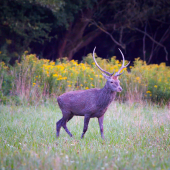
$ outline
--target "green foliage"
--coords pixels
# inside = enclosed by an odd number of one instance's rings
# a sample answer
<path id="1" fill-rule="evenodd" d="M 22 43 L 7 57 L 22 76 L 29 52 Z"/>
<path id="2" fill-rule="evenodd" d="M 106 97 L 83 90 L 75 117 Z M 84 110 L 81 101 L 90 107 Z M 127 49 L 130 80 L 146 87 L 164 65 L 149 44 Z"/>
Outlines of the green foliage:
<path id="1" fill-rule="evenodd" d="M 27 0 L 31 3 L 35 3 L 47 8 L 48 8 L 54 12 L 56 12 L 60 10 L 65 5 L 65 1 L 63 0 L 47 0 L 49 1 L 45 0 Z M 23 1 L 19 0 L 17 1 L 21 1 L 21 2 Z"/>
<path id="2" fill-rule="evenodd" d="M 0 46 L 0 61 L 3 61 L 8 62 L 13 58 L 19 58 L 19 57 L 25 50 L 29 50 L 29 46 L 31 42 L 37 42 L 41 44 L 45 41 L 50 41 L 52 37 L 48 35 L 50 33 L 52 28 L 51 27 L 53 23 L 55 18 L 51 12 L 47 9 L 40 6 L 34 5 L 28 1 L 12 1 L 8 0 L 6 1 L 1 1 L 0 4 L 0 35 L 1 39 Z"/>
<path id="3" fill-rule="evenodd" d="M 19 59 L 23 52 L 27 50 L 32 51 L 34 44 L 35 46 L 44 44 L 44 46 L 52 40 L 53 41 L 59 37 L 57 36 L 62 34 L 60 33 L 68 29 L 70 22 L 74 22 L 76 15 L 84 8 L 92 7 L 95 2 L 91 1 L 90 2 L 82 1 L 67 2 L 63 1 L 53 0 L 48 1 L 44 0 L 38 0 L 34 1 L 30 0 L 16 0 L 12 1 L 8 0 L 6 1 L 0 1 L 0 36 L 1 40 L 0 45 L 0 61 L 4 61 L 5 63 L 9 63 L 9 61 L 13 62 L 14 60 Z M 42 55 L 40 51 L 37 52 Z"/>
<path id="4" fill-rule="evenodd" d="M 19 59 L 22 54 L 25 50 L 36 53 L 41 57 L 52 58 L 66 56 L 74 51 L 74 55 L 77 51 L 75 51 L 81 49 L 89 44 L 94 39 L 93 37 L 99 30 L 99 26 L 109 32 L 113 31 L 116 42 L 124 40 L 123 41 L 122 47 L 128 45 L 131 41 L 135 41 L 142 38 L 143 34 L 137 36 L 135 28 L 143 29 L 146 22 L 151 28 L 148 33 L 152 30 L 154 35 L 157 31 L 161 39 L 155 40 L 162 43 L 169 36 L 163 37 L 168 29 L 168 24 L 166 24 L 169 18 L 169 1 L 160 0 L 140 1 L 137 2 L 120 0 L 119 1 L 111 0 L 106 1 L 92 0 L 85 1 L 83 0 L 38 0 L 2 0 L 0 3 L 0 61 L 2 61 L 14 63 L 14 60 Z M 161 31 L 160 31 L 151 25 L 157 22 Z M 73 46 L 80 48 L 71 49 L 69 42 L 73 42 Z M 147 53 L 153 47 L 146 46 Z M 66 49 L 59 51 L 61 46 Z M 75 35 L 74 38 L 74 43 L 71 34 Z M 64 55 L 59 56 L 58 52 L 60 52 Z M 106 45 L 109 49 L 110 42 Z M 148 59 L 148 54 L 145 58 Z M 80 32 L 80 34 L 76 33 Z"/>
<path id="5" fill-rule="evenodd" d="M 105 115 L 104 124 L 105 140 L 101 140 L 97 119 L 90 119 L 89 127 L 84 139 L 80 139 L 84 122 L 83 117 L 74 117 L 68 124 L 68 128 L 73 134 L 75 138 L 70 138 L 66 132 L 62 128 L 60 137 L 56 139 L 55 128 L 56 123 L 62 116 L 61 112 L 57 105 L 48 102 L 43 105 L 37 106 L 28 106 L 24 105 L 20 106 L 10 105 L 0 105 L 0 113 L 1 117 L 0 122 L 1 126 L 0 145 L 0 165 L 1 169 L 49 169 L 89 170 L 94 169 L 92 170 L 106 169 L 104 170 L 128 169 L 132 170 L 139 169 L 169 169 L 170 165 L 170 135 L 169 110 L 167 107 L 161 108 L 154 106 L 135 104 L 119 104 L 115 102 L 110 108 Z"/>
<path id="6" fill-rule="evenodd" d="M 5 97 L 1 91 L 0 92 L 0 103 L 5 104 L 6 104 L 10 101 L 9 100 L 6 96 Z"/>
<path id="7" fill-rule="evenodd" d="M 0 62 L 0 86 L 1 94 L 3 94 L 5 96 L 9 95 L 12 89 L 12 82 L 14 78 L 11 73 L 10 75 L 9 73 L 9 69 L 11 69 L 7 66 L 6 66 L 4 62 Z"/>

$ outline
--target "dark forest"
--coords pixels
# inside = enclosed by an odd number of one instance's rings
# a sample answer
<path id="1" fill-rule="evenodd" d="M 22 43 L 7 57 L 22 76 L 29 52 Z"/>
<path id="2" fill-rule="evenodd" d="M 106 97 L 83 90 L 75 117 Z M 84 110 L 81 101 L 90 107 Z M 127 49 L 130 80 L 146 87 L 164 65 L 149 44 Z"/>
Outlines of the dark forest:
<path id="1" fill-rule="evenodd" d="M 126 59 L 132 61 L 136 58 L 139 57 L 147 63 L 147 64 L 164 62 L 170 66 L 170 1 L 160 0 L 118 0 L 50 0 L 0 0 L 0 61 L 4 61 L 7 63 L 13 64 L 16 59 L 20 59 L 20 57 L 25 51 L 36 54 L 40 58 L 45 58 L 55 61 L 56 59 L 66 57 L 70 60 L 74 59 L 80 61 L 91 52 L 96 45 L 99 57 L 105 58 L 109 58 L 115 55 L 120 59 L 118 48 L 121 48 L 126 56 Z"/>

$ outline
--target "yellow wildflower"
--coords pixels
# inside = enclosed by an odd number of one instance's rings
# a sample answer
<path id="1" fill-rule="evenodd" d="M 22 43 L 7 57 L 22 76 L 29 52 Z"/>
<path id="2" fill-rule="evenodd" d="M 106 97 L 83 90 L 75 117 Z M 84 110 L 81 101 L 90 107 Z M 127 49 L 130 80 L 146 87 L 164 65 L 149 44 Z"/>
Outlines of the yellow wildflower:
<path id="1" fill-rule="evenodd" d="M 53 77 L 58 77 L 58 74 L 53 74 Z"/>
<path id="2" fill-rule="evenodd" d="M 55 64 L 55 62 L 51 61 L 50 64 L 52 66 L 56 65 Z"/>
<path id="3" fill-rule="evenodd" d="M 139 82 L 140 78 L 141 77 L 136 77 L 136 81 L 137 79 Z"/>

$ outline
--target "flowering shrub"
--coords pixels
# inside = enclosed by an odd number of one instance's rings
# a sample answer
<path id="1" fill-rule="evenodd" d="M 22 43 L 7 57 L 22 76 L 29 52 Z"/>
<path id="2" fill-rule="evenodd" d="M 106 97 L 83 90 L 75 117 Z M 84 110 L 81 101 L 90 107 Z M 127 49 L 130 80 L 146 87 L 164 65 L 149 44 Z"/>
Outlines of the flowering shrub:
<path id="1" fill-rule="evenodd" d="M 106 81 L 103 77 L 100 70 L 96 67 L 91 54 L 88 55 L 83 61 L 83 63 L 78 64 L 78 62 L 73 60 L 68 62 L 65 58 L 62 62 L 58 60 L 55 62 L 49 60 L 43 59 L 39 59 L 33 54 L 27 55 L 26 53 L 22 57 L 21 63 L 17 61 L 14 67 L 8 68 L 4 63 L 0 63 L 0 89 L 3 96 L 9 94 L 13 96 L 19 96 L 22 100 L 25 99 L 31 103 L 32 102 L 43 100 L 43 101 L 48 97 L 52 96 L 56 96 L 68 91 L 75 90 L 87 89 L 96 87 L 101 88 L 103 87 Z M 121 85 L 124 89 L 121 94 L 119 92 L 118 98 L 125 100 L 133 100 L 150 99 L 155 102 L 168 102 L 170 99 L 170 68 L 163 63 L 159 65 L 154 64 L 148 65 L 143 61 L 138 58 L 134 62 L 134 66 L 130 66 L 130 70 L 124 69 L 124 73 L 120 77 Z M 115 59 L 117 57 L 112 57 L 109 61 L 105 59 L 98 58 L 96 59 L 100 66 L 104 69 L 110 72 L 117 72 L 121 66 L 121 62 Z"/>
<path id="2" fill-rule="evenodd" d="M 164 62 L 159 65 L 155 64 L 148 65 L 143 61 L 138 58 L 134 60 L 134 67 L 130 66 L 130 73 L 126 72 L 125 73 L 122 77 L 122 81 L 124 85 L 126 95 L 129 97 L 137 99 L 150 99 L 155 102 L 165 102 L 163 103 L 170 101 L 170 67 L 166 66 Z"/>

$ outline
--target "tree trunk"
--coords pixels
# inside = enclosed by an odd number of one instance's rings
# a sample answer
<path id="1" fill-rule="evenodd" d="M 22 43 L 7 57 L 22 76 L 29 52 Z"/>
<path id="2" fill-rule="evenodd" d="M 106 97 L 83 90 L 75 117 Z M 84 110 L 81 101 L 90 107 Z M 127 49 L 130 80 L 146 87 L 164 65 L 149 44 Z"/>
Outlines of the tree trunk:
<path id="1" fill-rule="evenodd" d="M 81 49 L 86 46 L 93 41 L 93 39 L 100 35 L 102 33 L 99 29 L 95 29 L 95 30 L 88 33 L 84 35 L 85 30 L 91 19 L 93 14 L 93 12 L 91 9 L 87 9 L 87 10 L 81 13 L 81 15 L 80 19 L 77 20 L 75 24 L 70 24 L 69 28 L 65 34 L 60 42 L 58 49 L 58 58 L 66 57 L 70 60 L 72 59 L 75 53 Z"/>

